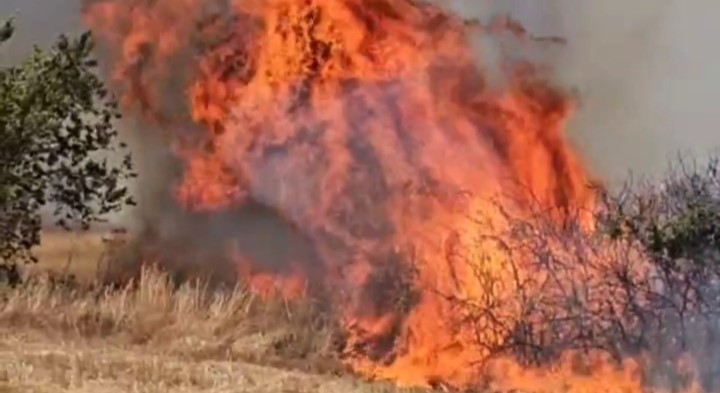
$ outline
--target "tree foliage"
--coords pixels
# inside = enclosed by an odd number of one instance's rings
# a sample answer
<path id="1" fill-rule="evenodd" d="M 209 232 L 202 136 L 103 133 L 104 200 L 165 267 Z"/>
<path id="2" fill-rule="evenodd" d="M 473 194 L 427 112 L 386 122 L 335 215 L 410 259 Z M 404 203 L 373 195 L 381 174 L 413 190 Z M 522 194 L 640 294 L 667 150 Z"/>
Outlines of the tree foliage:
<path id="1" fill-rule="evenodd" d="M 129 154 L 125 150 L 126 146 L 119 141 L 115 121 L 120 117 L 116 102 L 110 95 L 94 70 L 96 62 L 92 57 L 93 46 L 90 34 L 86 32 L 74 40 L 62 35 L 51 49 L 43 51 L 36 47 L 31 56 L 22 63 L 0 68 L 0 265 L 34 260 L 31 250 L 40 240 L 42 209 L 51 205 L 54 215 L 54 223 L 66 229 L 76 228 L 87 229 L 94 222 L 102 221 L 104 216 L 134 203 L 125 184 L 126 180 L 135 176 Z M 10 21 L 0 27 L 0 46 L 11 38 L 14 24 Z M 118 151 L 121 158 L 119 164 L 106 157 Z"/>
<path id="2" fill-rule="evenodd" d="M 657 264 L 676 265 L 678 261 L 685 260 L 695 265 L 716 264 L 720 263 L 720 170 L 718 157 L 712 157 L 708 163 L 702 166 L 681 159 L 676 167 L 671 170 L 659 187 L 647 184 L 636 187 L 628 187 L 617 195 L 609 198 L 605 204 L 606 210 L 602 220 L 607 231 L 615 238 L 625 238 L 640 242 Z"/>

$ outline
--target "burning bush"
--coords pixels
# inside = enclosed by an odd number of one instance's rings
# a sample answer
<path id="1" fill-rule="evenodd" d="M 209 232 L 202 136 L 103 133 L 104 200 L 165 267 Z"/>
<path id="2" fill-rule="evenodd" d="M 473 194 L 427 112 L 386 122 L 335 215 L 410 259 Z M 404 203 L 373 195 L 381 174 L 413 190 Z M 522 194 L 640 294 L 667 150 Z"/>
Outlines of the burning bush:
<path id="1" fill-rule="evenodd" d="M 617 194 L 601 193 L 603 203 L 598 207 L 596 225 L 592 231 L 577 225 L 559 225 L 542 212 L 529 219 L 508 217 L 509 226 L 502 232 L 489 230 L 490 235 L 478 234 L 479 250 L 501 250 L 505 262 L 499 272 L 492 263 L 493 255 L 484 256 L 489 265 L 473 263 L 476 278 L 483 288 L 483 297 L 446 296 L 476 333 L 476 344 L 488 356 L 477 362 L 493 376 L 508 357 L 529 369 L 555 368 L 558 373 L 594 375 L 601 363 L 615 364 L 624 383 L 675 391 L 696 388 L 706 391 L 718 391 L 717 348 L 720 310 L 717 230 L 720 216 L 717 160 L 712 160 L 706 168 L 689 167 L 680 162 L 680 170 L 673 170 L 657 187 L 651 184 L 629 185 Z"/>
<path id="2" fill-rule="evenodd" d="M 704 166 L 680 160 L 663 181 L 656 185 L 646 183 L 606 200 L 606 208 L 600 218 L 604 231 L 614 239 L 640 245 L 651 269 L 641 280 L 631 280 L 628 274 L 618 274 L 619 281 L 624 285 L 628 304 L 635 304 L 633 314 L 640 323 L 632 348 L 651 352 L 656 360 L 675 359 L 688 355 L 703 388 L 707 391 L 718 391 L 718 358 L 716 346 L 719 339 L 720 287 L 720 180 L 717 158 L 713 158 Z M 655 379 L 669 377 L 656 372 Z M 666 368 L 658 367 L 658 371 L 670 373 Z"/>
<path id="3" fill-rule="evenodd" d="M 560 42 L 534 37 L 513 21 L 502 17 L 489 25 L 463 19 L 434 4 L 411 0 L 296 0 L 250 1 L 86 0 L 84 17 L 100 38 L 111 64 L 109 75 L 129 110 L 139 110 L 147 124 L 137 134 L 157 132 L 165 143 L 155 155 L 169 150 L 174 172 L 162 180 L 161 200 L 144 201 L 159 230 L 155 253 L 165 260 L 189 260 L 201 270 L 213 270 L 215 261 L 260 294 L 278 288 L 283 296 L 323 298 L 348 336 L 342 353 L 345 364 L 362 376 L 412 385 L 442 384 L 468 389 L 490 375 L 499 388 L 563 383 L 580 390 L 604 377 L 617 378 L 608 388 L 642 388 L 648 379 L 638 375 L 669 327 L 685 322 L 686 306 L 679 319 L 671 313 L 690 290 L 662 281 L 664 264 L 657 258 L 692 233 L 663 238 L 659 251 L 648 250 L 644 232 L 625 230 L 641 222 L 607 214 L 622 205 L 598 206 L 598 195 L 587 186 L 593 179 L 562 132 L 574 105 L 565 90 L 551 82 L 552 73 L 522 57 L 522 50 L 506 50 L 498 68 L 504 83 L 493 80 L 472 42 L 477 35 L 521 46 Z M 576 357 L 588 359 L 585 379 L 577 377 L 581 362 L 572 362 Z M 702 272 L 691 273 L 676 269 L 679 282 Z M 605 229 L 619 220 L 618 230 L 608 234 Z M 691 314 L 701 316 L 706 310 L 698 305 Z M 681 344 L 667 353 L 685 353 Z M 693 209 L 696 220 L 709 214 Z M 620 360 L 625 368 L 611 367 Z"/>

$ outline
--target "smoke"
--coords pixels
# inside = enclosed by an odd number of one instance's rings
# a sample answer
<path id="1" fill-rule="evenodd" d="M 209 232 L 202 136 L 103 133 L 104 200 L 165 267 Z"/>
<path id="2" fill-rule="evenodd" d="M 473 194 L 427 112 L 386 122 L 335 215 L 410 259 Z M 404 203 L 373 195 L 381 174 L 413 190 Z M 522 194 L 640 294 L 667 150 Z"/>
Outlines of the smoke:
<path id="1" fill-rule="evenodd" d="M 584 153 L 596 174 L 610 182 L 622 180 L 631 172 L 637 175 L 654 177 L 662 173 L 676 153 L 689 153 L 702 159 L 720 144 L 720 133 L 714 129 L 720 118 L 714 103 L 720 99 L 720 77 L 716 72 L 720 65 L 720 56 L 710 49 L 707 40 L 720 34 L 720 27 L 712 17 L 720 12 L 720 3 L 711 0 L 673 1 L 641 0 L 630 2 L 619 0 L 588 1 L 558 0 L 527 1 L 453 0 L 444 2 L 465 17 L 484 20 L 493 15 L 507 13 L 519 20 L 534 34 L 562 36 L 568 44 L 547 54 L 546 60 L 558 71 L 558 77 L 563 84 L 578 91 L 581 105 L 569 128 L 570 135 Z"/>
<path id="2" fill-rule="evenodd" d="M 648 176 L 659 175 L 677 152 L 687 152 L 702 157 L 720 145 L 720 133 L 714 129 L 720 121 L 720 111 L 715 110 L 715 103 L 720 101 L 720 77 L 715 73 L 720 67 L 720 58 L 706 41 L 720 35 L 720 25 L 714 23 L 713 15 L 720 13 L 720 3 L 712 0 L 671 1 L 667 0 L 641 0 L 630 2 L 615 0 L 580 2 L 569 0 L 546 0 L 529 2 L 521 0 L 441 0 L 463 16 L 487 20 L 494 15 L 508 13 L 522 22 L 535 34 L 563 36 L 568 44 L 551 51 L 546 58 L 557 70 L 560 81 L 577 91 L 580 98 L 580 107 L 570 126 L 570 135 L 584 154 L 597 175 L 611 182 L 626 178 L 628 172 Z M 76 33 L 82 30 L 80 19 L 80 3 L 76 0 L 6 0 L 0 3 L 0 17 L 16 15 L 18 28 L 16 38 L 0 50 L 0 63 L 16 62 L 31 52 L 32 45 L 49 46 L 60 33 Z M 487 45 L 483 45 L 485 58 L 492 56 Z"/>
<path id="3" fill-rule="evenodd" d="M 12 40 L 0 49 L 0 64 L 14 63 L 22 60 L 32 52 L 33 46 L 48 47 L 54 42 L 60 34 L 76 34 L 83 30 L 80 21 L 80 6 L 78 0 L 2 0 L 0 4 L 0 21 L 4 21 L 10 17 L 14 17 L 16 22 L 16 33 Z"/>
<path id="4" fill-rule="evenodd" d="M 568 40 L 565 46 L 543 53 L 541 58 L 552 66 L 560 83 L 576 91 L 580 105 L 568 132 L 596 174 L 613 185 L 618 185 L 631 174 L 656 179 L 663 175 L 677 155 L 691 155 L 702 162 L 720 146 L 720 132 L 717 128 L 720 114 L 714 107 L 720 98 L 720 55 L 712 50 L 708 40 L 720 35 L 720 26 L 714 20 L 720 9 L 720 3 L 710 0 L 673 1 L 641 0 L 631 2 L 620 0 L 585 1 L 568 0 L 506 1 L 478 0 L 439 0 L 466 18 L 478 18 L 486 23 L 492 15 L 507 14 L 520 21 L 533 34 L 559 36 Z M 715 345 L 719 331 L 715 320 L 687 318 L 693 322 L 667 324 L 662 334 L 652 340 L 652 355 L 659 359 L 677 358 L 680 351 L 690 354 L 701 383 L 711 387 L 718 375 Z M 654 364 L 645 377 L 655 386 L 672 386 L 682 380 L 677 373 L 666 366 Z M 484 45 L 480 55 L 495 60 L 496 52 L 493 46 Z M 682 350 L 672 346 L 678 341 L 672 335 L 684 337 Z M 717 289 L 708 285 L 706 296 Z"/>

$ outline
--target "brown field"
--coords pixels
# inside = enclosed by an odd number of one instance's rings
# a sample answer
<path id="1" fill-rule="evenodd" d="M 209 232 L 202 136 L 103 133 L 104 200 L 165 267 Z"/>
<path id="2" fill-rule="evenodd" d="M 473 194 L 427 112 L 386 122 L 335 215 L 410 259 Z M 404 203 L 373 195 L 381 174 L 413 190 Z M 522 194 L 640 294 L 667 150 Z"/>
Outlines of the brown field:
<path id="1" fill-rule="evenodd" d="M 135 287 L 112 292 L 91 287 L 97 263 L 104 250 L 100 234 L 72 235 L 53 233 L 46 236 L 38 252 L 40 263 L 29 271 L 32 279 L 18 288 L 0 287 L 0 392 L 250 392 L 254 393 L 355 392 L 397 392 L 402 390 L 385 384 L 369 384 L 349 376 L 335 356 L 336 332 L 311 305 L 302 302 L 264 301 L 240 290 L 212 294 L 202 286 L 188 284 L 178 290 L 173 288 L 165 274 L 151 269 L 145 271 Z M 59 273 L 76 275 L 87 284 L 68 284 L 51 278 Z"/>
<path id="2" fill-rule="evenodd" d="M 105 245 L 102 240 L 103 233 L 94 232 L 76 233 L 70 233 L 62 231 L 48 231 L 43 234 L 41 246 L 34 251 L 39 260 L 39 265 L 31 267 L 31 270 L 48 270 L 55 273 L 72 274 L 85 281 L 94 279 L 99 263 L 105 251 Z"/>

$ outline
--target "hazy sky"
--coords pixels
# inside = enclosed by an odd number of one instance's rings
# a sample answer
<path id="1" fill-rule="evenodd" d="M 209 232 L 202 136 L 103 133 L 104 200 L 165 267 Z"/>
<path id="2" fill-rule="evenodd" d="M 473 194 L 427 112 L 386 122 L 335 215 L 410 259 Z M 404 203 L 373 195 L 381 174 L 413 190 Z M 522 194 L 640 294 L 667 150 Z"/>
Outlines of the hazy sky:
<path id="1" fill-rule="evenodd" d="M 720 37 L 720 24 L 716 20 L 720 12 L 720 0 L 449 0 L 466 15 L 485 15 L 489 12 L 510 11 L 536 31 L 561 34 L 569 39 L 569 46 L 554 59 L 565 82 L 580 91 L 583 105 L 571 128 L 573 137 L 588 156 L 592 166 L 606 177 L 618 178 L 630 170 L 641 173 L 653 173 L 664 167 L 667 158 L 679 150 L 694 152 L 701 155 L 720 145 L 720 54 L 715 41 Z M 47 46 L 60 32 L 79 31 L 78 0 L 0 0 L 0 16 L 16 14 L 18 23 L 18 35 L 9 47 L 0 49 L 0 61 L 13 60 L 27 53 L 32 42 Z"/>
<path id="2" fill-rule="evenodd" d="M 69 33 L 81 31 L 79 12 L 79 0 L 0 0 L 0 18 L 16 16 L 16 35 L 7 48 L 0 49 L 0 54 L 5 62 L 7 58 L 18 58 L 31 50 L 33 44 L 38 44 L 44 46 L 51 44 L 60 33 Z"/>

